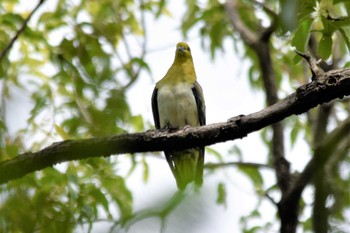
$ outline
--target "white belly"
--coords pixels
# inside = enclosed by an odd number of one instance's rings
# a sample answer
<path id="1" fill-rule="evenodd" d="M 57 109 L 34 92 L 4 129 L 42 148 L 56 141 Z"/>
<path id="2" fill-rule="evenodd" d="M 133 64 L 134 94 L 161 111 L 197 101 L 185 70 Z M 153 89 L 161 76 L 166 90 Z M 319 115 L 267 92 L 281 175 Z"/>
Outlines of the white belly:
<path id="1" fill-rule="evenodd" d="M 167 127 L 172 128 L 182 128 L 187 125 L 194 126 L 199 126 L 198 114 L 196 102 L 192 90 L 192 85 L 184 83 L 180 83 L 182 84 L 163 86 L 158 90 L 158 106 L 160 125 L 161 128 Z"/>

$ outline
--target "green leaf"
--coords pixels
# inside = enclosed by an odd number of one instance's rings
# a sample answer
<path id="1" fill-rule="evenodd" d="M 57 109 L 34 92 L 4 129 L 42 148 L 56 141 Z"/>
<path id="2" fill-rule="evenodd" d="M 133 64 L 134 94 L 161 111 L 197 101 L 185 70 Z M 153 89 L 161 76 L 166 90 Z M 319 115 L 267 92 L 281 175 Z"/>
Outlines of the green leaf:
<path id="1" fill-rule="evenodd" d="M 227 196 L 226 191 L 225 184 L 221 182 L 220 182 L 217 187 L 217 197 L 216 202 L 217 204 L 226 206 L 227 202 L 226 197 Z"/>
<path id="2" fill-rule="evenodd" d="M 137 133 L 138 132 L 142 131 L 146 128 L 144 128 L 144 124 L 142 115 L 135 115 L 130 118 L 130 122 L 133 127 Z"/>
<path id="3" fill-rule="evenodd" d="M 7 26 L 13 30 L 17 30 L 17 26 L 23 23 L 24 20 L 21 15 L 12 13 L 4 13 L 6 14 L 2 14 L 0 18 L 0 23 L 3 27 L 5 25 Z"/>
<path id="4" fill-rule="evenodd" d="M 260 229 L 261 231 L 262 227 L 258 226 L 254 226 L 249 229 L 244 231 L 244 233 L 254 233 L 259 232 Z"/>
<path id="5" fill-rule="evenodd" d="M 238 157 L 239 158 L 237 159 L 241 161 L 243 157 L 242 157 L 243 155 L 241 149 L 236 145 L 232 146 L 229 150 L 228 152 L 231 156 L 231 154 Z"/>
<path id="6" fill-rule="evenodd" d="M 69 137 L 67 133 L 66 133 L 64 129 L 56 124 L 55 123 L 54 127 L 59 136 L 64 140 L 70 139 L 69 138 Z"/>
<path id="7" fill-rule="evenodd" d="M 301 4 L 297 1 L 299 0 L 281 0 L 279 1 L 280 3 L 281 11 L 279 15 L 279 17 L 283 31 L 285 32 L 289 31 L 293 31 L 297 25 L 297 19 L 298 5 Z"/>
<path id="8" fill-rule="evenodd" d="M 132 215 L 132 194 L 128 189 L 123 178 L 119 176 L 115 176 L 113 177 L 107 177 L 101 180 L 102 184 L 103 187 L 110 193 L 111 197 L 118 205 L 120 212 L 121 217 L 120 220 L 123 226 L 126 222 Z"/>
<path id="9" fill-rule="evenodd" d="M 302 221 L 302 227 L 303 225 L 304 232 L 312 232 L 313 229 L 312 224 L 312 218 L 310 218 L 306 219 L 303 223 Z"/>
<path id="10" fill-rule="evenodd" d="M 151 70 L 147 63 L 146 64 L 145 60 L 138 58 L 133 58 L 129 61 L 132 63 L 138 64 L 140 67 L 146 69 L 146 72 L 147 70 L 149 74 L 151 74 Z"/>
<path id="11" fill-rule="evenodd" d="M 30 115 L 31 116 L 28 121 L 33 121 L 38 114 L 42 111 L 44 110 L 51 95 L 51 93 L 50 86 L 47 84 L 43 84 L 45 85 L 42 85 L 40 90 L 36 92 L 33 93 L 31 97 L 34 102 L 34 106 L 31 110 Z"/>
<path id="12" fill-rule="evenodd" d="M 143 173 L 143 181 L 146 183 L 149 179 L 149 167 L 147 162 L 145 158 L 146 157 L 142 157 Z"/>
<path id="13" fill-rule="evenodd" d="M 106 197 L 106 194 L 101 191 L 100 189 L 96 188 L 97 189 L 93 189 L 91 193 L 91 197 L 93 197 L 96 201 L 96 203 L 101 204 L 108 214 L 109 212 L 109 202 Z"/>
<path id="14" fill-rule="evenodd" d="M 316 1 L 295 0 L 294 0 L 287 0 L 290 1 L 296 1 L 298 6 L 298 11 L 297 15 L 298 21 L 299 24 L 303 22 L 308 18 L 312 17 L 312 15 L 316 10 Z M 286 0 L 280 0 L 282 2 Z"/>
<path id="15" fill-rule="evenodd" d="M 18 155 L 18 151 L 19 149 L 17 145 L 11 144 L 9 144 L 5 146 L 5 150 L 8 156 L 9 155 L 10 157 L 14 157 Z"/>
<path id="16" fill-rule="evenodd" d="M 0 127 L 1 131 L 0 132 L 5 131 L 7 127 L 6 126 L 3 120 L 0 119 Z"/>
<path id="17" fill-rule="evenodd" d="M 222 155 L 216 150 L 211 147 L 207 147 L 205 148 L 206 152 L 208 152 L 210 154 L 214 155 L 218 160 L 223 162 L 224 161 Z"/>
<path id="18" fill-rule="evenodd" d="M 320 41 L 318 49 L 318 54 L 323 60 L 327 60 L 330 56 L 332 52 L 332 46 L 333 44 L 332 37 L 327 35 L 323 35 L 323 36 Z"/>
<path id="19" fill-rule="evenodd" d="M 47 37 L 46 39 L 43 35 L 42 32 L 35 30 L 33 30 L 29 27 L 28 27 L 24 30 L 23 34 L 26 38 L 27 39 L 31 40 L 33 44 L 35 44 L 39 42 L 46 42 Z"/>
<path id="20" fill-rule="evenodd" d="M 254 185 L 255 189 L 259 192 L 261 191 L 263 184 L 263 179 L 260 172 L 257 168 L 241 166 L 238 166 L 240 171 L 244 174 L 251 180 Z"/>
<path id="21" fill-rule="evenodd" d="M 156 16 L 157 19 L 161 14 L 162 14 L 166 4 L 166 1 L 164 0 L 160 0 L 158 4 L 158 9 L 155 16 Z"/>
<path id="22" fill-rule="evenodd" d="M 203 20 L 203 17 L 199 16 L 200 10 L 200 9 L 196 1 L 187 1 L 187 9 L 186 13 L 183 18 L 183 20 L 181 26 L 182 34 L 185 36 L 192 27 L 201 19 Z"/>
<path id="23" fill-rule="evenodd" d="M 349 37 L 343 28 L 340 28 L 339 31 L 341 34 L 343 38 L 348 49 L 348 52 L 350 52 L 350 39 Z"/>
<path id="24" fill-rule="evenodd" d="M 292 127 L 292 129 L 290 133 L 290 141 L 292 148 L 295 144 L 295 143 L 300 131 L 300 124 L 298 118 L 297 120 L 296 118 L 295 123 Z"/>
<path id="25" fill-rule="evenodd" d="M 262 83 L 262 79 L 259 74 L 259 73 L 254 65 L 250 66 L 248 73 L 249 82 L 252 87 L 252 88 L 257 89 L 259 89 L 261 87 Z"/>
<path id="26" fill-rule="evenodd" d="M 307 18 L 301 22 L 298 27 L 295 33 L 294 34 L 291 44 L 293 46 L 299 51 L 304 52 L 306 49 L 307 44 L 309 40 L 311 26 L 313 22 L 313 19 L 311 18 Z"/>
<path id="27" fill-rule="evenodd" d="M 138 162 L 134 156 L 131 156 L 129 157 L 131 161 L 131 165 L 128 172 L 125 177 L 125 179 L 129 177 L 135 170 L 138 164 Z"/>

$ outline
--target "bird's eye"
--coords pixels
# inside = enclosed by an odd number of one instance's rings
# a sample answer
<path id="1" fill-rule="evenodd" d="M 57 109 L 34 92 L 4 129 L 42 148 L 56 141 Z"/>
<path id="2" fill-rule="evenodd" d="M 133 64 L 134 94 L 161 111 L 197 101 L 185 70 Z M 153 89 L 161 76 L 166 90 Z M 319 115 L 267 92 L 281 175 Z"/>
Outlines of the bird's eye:
<path id="1" fill-rule="evenodd" d="M 191 51 L 190 48 L 190 47 L 185 48 L 189 51 Z"/>

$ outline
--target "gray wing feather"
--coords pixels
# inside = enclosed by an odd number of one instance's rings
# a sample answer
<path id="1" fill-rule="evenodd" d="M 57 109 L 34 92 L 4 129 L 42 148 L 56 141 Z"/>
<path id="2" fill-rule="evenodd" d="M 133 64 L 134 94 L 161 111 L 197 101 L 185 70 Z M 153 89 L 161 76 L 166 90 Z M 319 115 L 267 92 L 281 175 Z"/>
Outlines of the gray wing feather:
<path id="1" fill-rule="evenodd" d="M 206 118 L 205 107 L 205 103 L 202 89 L 198 82 L 196 81 L 193 86 L 192 91 L 194 95 L 196 101 L 198 114 L 199 120 L 199 122 L 201 126 L 206 124 Z"/>
<path id="2" fill-rule="evenodd" d="M 201 126 L 206 124 L 206 115 L 205 111 L 206 111 L 205 107 L 205 103 L 202 89 L 198 82 L 196 81 L 192 89 L 194 96 L 196 101 L 198 114 L 199 122 Z M 204 163 L 205 151 L 204 147 L 199 147 L 199 153 L 200 153 L 197 164 L 195 182 L 198 186 L 201 186 L 203 182 L 203 175 Z"/>
<path id="3" fill-rule="evenodd" d="M 158 95 L 158 91 L 157 87 L 155 87 L 152 94 L 152 100 L 151 98 L 152 107 L 153 117 L 156 129 L 160 129 L 160 123 L 158 107 L 158 101 L 157 99 Z"/>

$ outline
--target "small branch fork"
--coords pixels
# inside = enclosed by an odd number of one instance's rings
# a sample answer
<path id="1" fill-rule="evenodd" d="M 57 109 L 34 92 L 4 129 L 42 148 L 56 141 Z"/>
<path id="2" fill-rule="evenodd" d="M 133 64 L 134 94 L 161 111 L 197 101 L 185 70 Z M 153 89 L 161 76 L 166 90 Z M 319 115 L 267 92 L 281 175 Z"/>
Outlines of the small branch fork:
<path id="1" fill-rule="evenodd" d="M 40 0 L 37 5 L 31 12 L 28 17 L 24 20 L 21 26 L 14 36 L 9 42 L 3 50 L 1 51 L 0 56 L 0 61 L 4 58 L 7 53 L 12 47 L 13 45 L 20 35 L 21 34 L 23 33 L 26 28 L 28 23 L 33 15 L 39 8 L 44 2 L 46 0 Z"/>
<path id="2" fill-rule="evenodd" d="M 312 74 L 312 81 L 316 79 L 317 77 L 321 76 L 325 73 L 318 65 L 321 61 L 322 60 L 317 61 L 312 57 L 311 56 L 309 52 L 303 53 L 297 50 L 295 50 L 296 53 L 307 61 L 308 64 Z"/>

